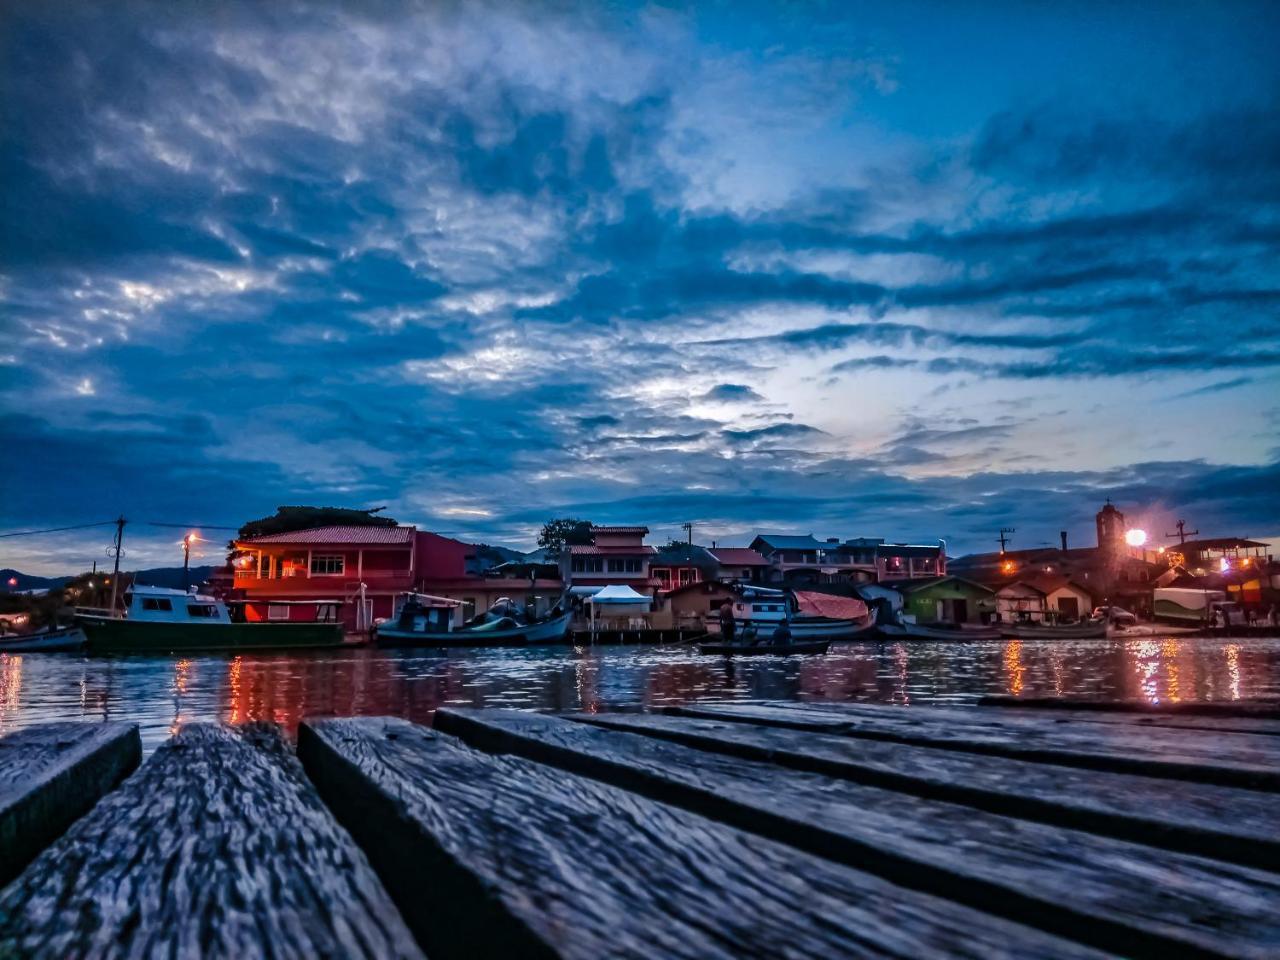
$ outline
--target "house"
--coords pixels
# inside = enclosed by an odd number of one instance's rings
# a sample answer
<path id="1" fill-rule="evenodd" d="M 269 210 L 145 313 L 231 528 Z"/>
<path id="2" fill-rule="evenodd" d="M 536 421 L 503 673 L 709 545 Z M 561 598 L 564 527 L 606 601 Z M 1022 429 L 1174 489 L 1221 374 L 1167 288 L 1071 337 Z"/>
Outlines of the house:
<path id="1" fill-rule="evenodd" d="M 245 617 L 278 620 L 312 620 L 325 618 L 334 604 L 340 604 L 340 616 L 348 630 L 367 630 L 377 618 L 393 616 L 396 595 L 415 588 L 416 528 L 409 526 L 370 526 L 350 525 L 305 529 L 234 541 L 233 594 L 246 602 Z"/>
<path id="2" fill-rule="evenodd" d="M 1047 619 L 1074 620 L 1089 616 L 1094 606 L 1092 594 L 1085 588 L 1065 577 L 1048 577 L 1029 580 L 1017 580 L 996 590 L 997 611 L 1002 621 L 1011 622 L 1027 619 L 1039 622 Z"/>
<path id="3" fill-rule="evenodd" d="M 766 558 L 750 547 L 718 547 L 714 545 L 707 551 L 716 564 L 714 580 L 750 583 L 761 583 L 766 579 L 770 564 Z"/>
<path id="4" fill-rule="evenodd" d="M 697 545 L 673 543 L 657 550 L 650 560 L 649 568 L 651 577 L 660 583 L 659 590 L 664 592 L 693 583 L 716 579 L 718 563 L 705 547 Z"/>
<path id="5" fill-rule="evenodd" d="M 1225 537 L 1195 540 L 1188 540 L 1175 547 L 1165 549 L 1182 555 L 1181 566 L 1194 576 L 1201 576 L 1233 570 L 1244 571 L 1252 568 L 1264 569 L 1272 558 L 1268 554 L 1269 544 L 1242 538 Z"/>
<path id="6" fill-rule="evenodd" d="M 872 583 L 887 579 L 933 578 L 946 573 L 945 545 L 888 544 L 883 538 L 855 538 L 843 541 L 835 537 L 820 541 L 810 535 L 802 536 L 763 534 L 752 540 L 751 548 L 764 556 L 769 563 L 768 581 L 806 583 Z"/>
<path id="7" fill-rule="evenodd" d="M 246 619 L 295 620 L 332 619 L 335 610 L 348 631 L 368 630 L 376 620 L 393 617 L 405 593 L 425 593 L 463 601 L 456 614 L 459 623 L 505 596 L 522 605 L 531 597 L 548 607 L 562 592 L 558 579 L 504 580 L 477 574 L 477 546 L 405 525 L 392 527 L 351 525 L 320 527 L 239 540 L 234 543 L 232 598 L 244 601 Z"/>
<path id="8" fill-rule="evenodd" d="M 645 544 L 644 539 L 649 532 L 646 526 L 593 526 L 591 530 L 593 543 L 568 545 L 562 550 L 559 563 L 562 582 L 571 589 L 625 584 L 640 592 L 660 587 L 662 583 L 651 576 L 650 563 L 657 552 L 654 547 Z"/>
<path id="9" fill-rule="evenodd" d="M 879 585 L 898 591 L 903 597 L 902 612 L 915 617 L 917 623 L 947 622 L 952 623 L 988 623 L 998 607 L 995 592 L 984 585 L 955 576 L 949 575 L 930 579 L 920 578 L 885 581 Z"/>

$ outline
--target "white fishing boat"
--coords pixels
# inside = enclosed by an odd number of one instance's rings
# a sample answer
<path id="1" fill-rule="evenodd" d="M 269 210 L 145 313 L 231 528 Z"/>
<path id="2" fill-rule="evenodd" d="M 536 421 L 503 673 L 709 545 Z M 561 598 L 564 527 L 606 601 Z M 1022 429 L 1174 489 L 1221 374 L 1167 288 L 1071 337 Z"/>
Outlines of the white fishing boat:
<path id="1" fill-rule="evenodd" d="M 746 585 L 735 588 L 739 595 L 732 602 L 736 636 L 740 638 L 756 636 L 770 637 L 783 622 L 788 622 L 794 642 L 828 640 L 853 640 L 875 627 L 875 613 L 860 599 L 819 593 L 814 591 L 792 591 Z M 721 626 L 718 614 L 713 613 L 706 616 L 704 623 L 707 634 L 721 636 Z"/>
<path id="2" fill-rule="evenodd" d="M 1043 640 L 1104 639 L 1107 635 L 1107 620 L 1099 618 L 1071 623 L 1052 623 L 1028 621 L 1003 624 L 999 627 L 1000 635 L 1006 638 L 1033 640 Z"/>
<path id="3" fill-rule="evenodd" d="M 75 652 L 83 649 L 88 641 L 84 633 L 78 626 L 62 626 L 26 634 L 7 634 L 0 637 L 0 653 L 65 652 Z"/>

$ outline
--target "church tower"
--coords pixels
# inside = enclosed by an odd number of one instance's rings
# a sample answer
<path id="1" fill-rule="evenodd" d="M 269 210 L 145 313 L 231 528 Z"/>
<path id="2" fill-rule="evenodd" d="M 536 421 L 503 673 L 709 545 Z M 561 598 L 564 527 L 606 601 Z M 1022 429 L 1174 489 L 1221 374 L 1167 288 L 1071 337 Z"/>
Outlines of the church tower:
<path id="1" fill-rule="evenodd" d="M 1105 505 L 1096 515 L 1097 545 L 1102 550 L 1118 554 L 1124 553 L 1126 549 L 1125 533 L 1126 529 L 1125 516 L 1111 502 L 1108 497 Z"/>

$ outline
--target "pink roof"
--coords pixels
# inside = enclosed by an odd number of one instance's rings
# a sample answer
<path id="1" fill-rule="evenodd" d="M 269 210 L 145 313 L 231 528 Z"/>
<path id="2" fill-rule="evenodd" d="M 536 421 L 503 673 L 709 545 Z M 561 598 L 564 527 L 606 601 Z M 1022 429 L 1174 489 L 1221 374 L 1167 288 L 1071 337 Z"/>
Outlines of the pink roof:
<path id="1" fill-rule="evenodd" d="M 769 566 L 769 561 L 756 551 L 749 548 L 717 548 L 709 551 L 716 560 L 722 564 L 738 566 Z"/>
<path id="2" fill-rule="evenodd" d="M 631 556 L 653 554 L 657 552 L 655 547 L 645 545 L 570 545 L 569 552 L 573 555 L 627 555 Z"/>
<path id="3" fill-rule="evenodd" d="M 342 526 L 329 526 L 274 534 L 238 541 L 243 544 L 305 544 L 402 545 L 407 546 L 412 545 L 415 529 L 411 526 L 382 527 L 370 526 L 346 525 Z"/>

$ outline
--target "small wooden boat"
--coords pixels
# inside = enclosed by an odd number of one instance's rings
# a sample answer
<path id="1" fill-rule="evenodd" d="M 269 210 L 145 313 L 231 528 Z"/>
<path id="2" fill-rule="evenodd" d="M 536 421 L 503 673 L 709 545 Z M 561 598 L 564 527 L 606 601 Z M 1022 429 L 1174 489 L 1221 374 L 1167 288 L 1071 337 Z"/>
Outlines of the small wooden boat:
<path id="1" fill-rule="evenodd" d="M 1103 619 L 1071 624 L 1056 623 L 1052 624 L 1028 622 L 1022 623 L 1002 624 L 999 629 L 1001 636 L 1014 639 L 1039 640 L 1105 639 L 1107 635 L 1107 622 Z"/>
<path id="2" fill-rule="evenodd" d="M 146 653 L 203 650 L 268 650 L 340 646 L 344 640 L 341 625 L 336 622 L 232 622 L 225 603 L 215 598 L 161 587 L 135 585 L 125 596 L 125 617 L 113 616 L 106 612 L 77 612 L 76 621 L 86 635 L 92 652 Z"/>
<path id="3" fill-rule="evenodd" d="M 452 625 L 452 612 L 458 601 L 415 594 L 409 596 L 395 619 L 378 624 L 375 628 L 375 642 L 382 647 L 407 647 L 430 648 L 553 645 L 563 642 L 568 632 L 572 616 L 571 612 L 557 613 L 542 620 L 524 621 L 509 600 L 499 600 L 491 610 L 458 628 Z"/>
<path id="4" fill-rule="evenodd" d="M 742 584 L 737 590 L 742 596 L 733 601 L 733 611 L 738 635 L 762 635 L 768 638 L 777 627 L 786 621 L 796 641 L 847 641 L 859 639 L 874 628 L 877 616 L 862 600 L 807 591 L 788 591 Z M 705 618 L 704 626 L 709 634 L 720 636 L 721 628 L 718 614 L 712 613 Z"/>
<path id="5" fill-rule="evenodd" d="M 698 644 L 698 651 L 705 655 L 769 655 L 780 656 L 825 654 L 830 646 L 830 641 L 808 641 L 788 644 L 773 644 L 763 643 L 758 645 L 738 644 Z"/>
<path id="6" fill-rule="evenodd" d="M 906 623 L 887 623 L 876 626 L 876 633 L 883 639 L 939 640 L 957 642 L 966 642 L 1001 639 L 1000 631 L 994 627 L 966 627 L 954 624 L 937 623 L 929 624 Z"/>
<path id="7" fill-rule="evenodd" d="M 87 640 L 83 631 L 77 626 L 64 626 L 21 635 L 12 635 L 0 636 L 0 653 L 65 652 L 75 652 L 84 648 Z"/>

